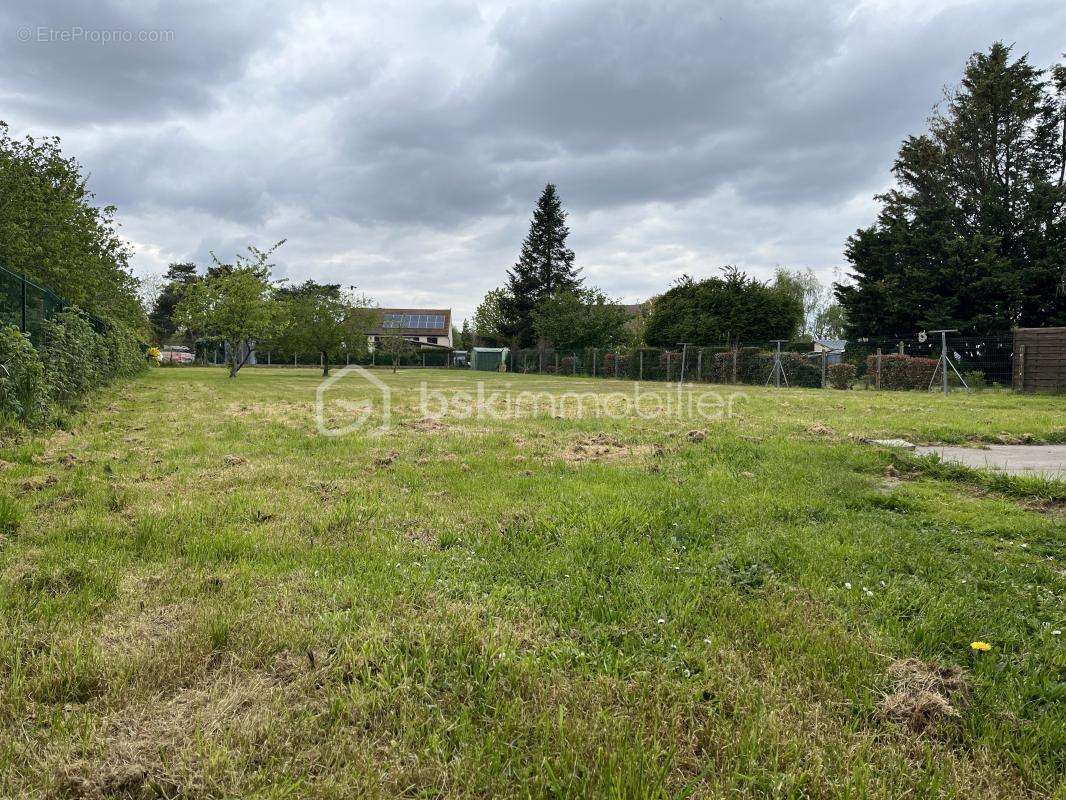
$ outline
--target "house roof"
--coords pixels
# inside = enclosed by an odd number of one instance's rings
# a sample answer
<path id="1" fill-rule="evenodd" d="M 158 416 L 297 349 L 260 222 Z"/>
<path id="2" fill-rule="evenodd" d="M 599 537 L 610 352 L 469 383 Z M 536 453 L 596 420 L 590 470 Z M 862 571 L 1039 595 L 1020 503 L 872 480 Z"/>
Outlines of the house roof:
<path id="1" fill-rule="evenodd" d="M 819 345 L 829 350 L 838 351 L 842 351 L 846 348 L 847 340 L 841 340 L 819 339 L 817 338 L 813 340 L 814 345 Z"/>
<path id="2" fill-rule="evenodd" d="M 392 334 L 397 335 L 448 336 L 451 332 L 451 309 L 413 308 L 380 308 L 379 322 L 368 332 L 372 335 Z M 399 317 L 405 324 L 385 324 L 391 316 L 393 322 Z M 442 324 L 435 324 L 439 317 Z"/>

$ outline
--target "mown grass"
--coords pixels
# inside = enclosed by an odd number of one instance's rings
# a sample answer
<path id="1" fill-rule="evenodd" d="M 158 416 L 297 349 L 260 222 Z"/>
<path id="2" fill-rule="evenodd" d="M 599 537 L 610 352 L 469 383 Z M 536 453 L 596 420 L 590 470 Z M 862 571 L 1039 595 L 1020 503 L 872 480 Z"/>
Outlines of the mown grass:
<path id="1" fill-rule="evenodd" d="M 624 382 L 437 371 L 377 372 L 393 388 L 392 428 L 380 436 L 323 437 L 315 431 L 313 370 L 246 370 L 233 382 L 220 369 L 159 370 L 98 397 L 69 433 L 6 443 L 0 480 L 0 788 L 1 796 L 344 798 L 353 797 L 965 796 L 1027 797 L 1062 794 L 1064 740 L 1063 551 L 1062 483 L 984 478 L 863 444 L 862 437 L 906 436 L 916 441 L 1066 440 L 1063 398 L 745 389 L 730 418 L 704 422 L 682 418 L 575 418 L 563 407 L 534 417 L 421 420 L 420 389 L 471 390 L 475 378 L 488 382 L 482 406 L 502 408 L 504 388 L 555 393 L 631 390 Z M 885 697 L 898 690 L 891 665 L 914 656 L 930 668 L 961 668 L 965 687 L 925 728 L 886 714 Z M 367 393 L 350 379 L 335 388 L 351 400 Z M 970 650 L 974 639 L 993 644 L 986 654 Z"/>

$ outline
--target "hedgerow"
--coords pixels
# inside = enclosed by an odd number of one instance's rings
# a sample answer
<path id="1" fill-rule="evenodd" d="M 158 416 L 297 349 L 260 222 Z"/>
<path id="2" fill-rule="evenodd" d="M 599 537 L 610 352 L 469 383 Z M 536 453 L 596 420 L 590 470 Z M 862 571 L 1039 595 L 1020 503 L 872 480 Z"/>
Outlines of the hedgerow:
<path id="1" fill-rule="evenodd" d="M 848 363 L 831 364 L 827 368 L 827 374 L 829 383 L 833 388 L 843 390 L 850 389 L 856 373 L 856 365 Z"/>
<path id="2" fill-rule="evenodd" d="M 0 326 L 0 415 L 5 428 L 16 422 L 31 427 L 41 424 L 48 415 L 48 388 L 41 359 L 27 336 L 12 326 Z"/>
<path id="3" fill-rule="evenodd" d="M 105 321 L 102 333 L 97 331 L 85 313 L 74 306 L 41 323 L 41 344 L 35 349 L 27 336 L 11 326 L 0 326 L 0 418 L 6 423 L 16 422 L 29 427 L 39 427 L 53 420 L 58 412 L 75 410 L 89 393 L 117 378 L 131 377 L 148 366 L 136 336 L 123 323 Z"/>
<path id="4" fill-rule="evenodd" d="M 880 388 L 887 390 L 927 390 L 937 368 L 938 360 L 897 354 L 880 356 Z M 877 382 L 877 355 L 867 356 L 867 378 L 872 384 Z"/>

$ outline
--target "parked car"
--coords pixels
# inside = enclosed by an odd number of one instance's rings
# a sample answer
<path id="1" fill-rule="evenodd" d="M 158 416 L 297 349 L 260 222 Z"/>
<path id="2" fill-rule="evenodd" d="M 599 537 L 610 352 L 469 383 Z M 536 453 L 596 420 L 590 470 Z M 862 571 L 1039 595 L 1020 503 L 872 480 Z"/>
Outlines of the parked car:
<path id="1" fill-rule="evenodd" d="M 192 364 L 195 360 L 195 355 L 188 347 L 177 345 L 164 345 L 161 349 L 159 360 L 159 364 Z"/>

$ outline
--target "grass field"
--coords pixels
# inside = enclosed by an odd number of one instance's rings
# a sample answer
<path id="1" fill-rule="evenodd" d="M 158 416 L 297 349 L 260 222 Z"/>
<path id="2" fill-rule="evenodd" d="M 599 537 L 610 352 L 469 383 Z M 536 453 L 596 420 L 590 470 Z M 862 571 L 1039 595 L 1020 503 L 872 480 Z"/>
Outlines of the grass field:
<path id="1" fill-rule="evenodd" d="M 905 436 L 917 441 L 1066 440 L 1066 399 L 993 393 L 967 395 L 746 389 L 722 419 L 578 417 L 573 407 L 508 419 L 504 391 L 631 393 L 627 382 L 436 371 L 377 372 L 392 388 L 391 428 L 382 434 L 318 435 L 313 405 L 320 378 L 311 370 L 245 370 L 231 382 L 221 369 L 160 369 L 97 397 L 67 432 L 4 443 L 0 476 L 0 796 L 337 798 L 402 797 L 1006 797 L 1063 796 L 1066 717 L 1064 675 L 1066 486 L 1048 481 L 990 478 L 864 444 L 861 437 Z M 476 379 L 488 382 L 479 415 L 423 420 L 420 389 L 473 392 Z M 367 388 L 351 377 L 330 391 L 354 402 Z M 332 402 L 326 417 L 339 423 L 343 410 Z"/>

